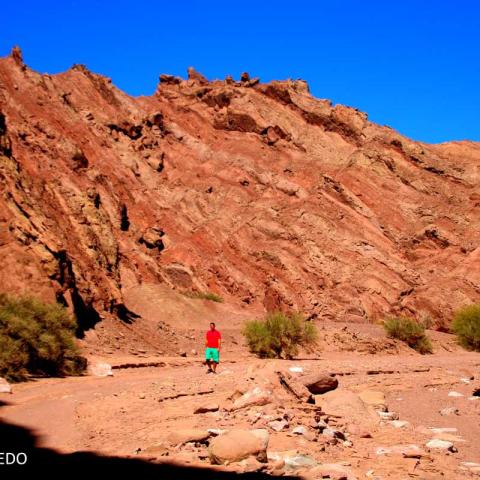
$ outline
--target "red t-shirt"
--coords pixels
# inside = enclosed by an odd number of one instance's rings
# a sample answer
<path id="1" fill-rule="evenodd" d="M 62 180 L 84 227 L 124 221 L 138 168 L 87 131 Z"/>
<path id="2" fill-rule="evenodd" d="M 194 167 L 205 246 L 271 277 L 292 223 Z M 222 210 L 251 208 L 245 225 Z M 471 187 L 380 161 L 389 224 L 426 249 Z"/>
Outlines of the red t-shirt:
<path id="1" fill-rule="evenodd" d="M 219 331 L 217 330 L 209 330 L 206 335 L 207 347 L 210 348 L 219 348 L 219 340 L 221 339 L 221 335 Z"/>

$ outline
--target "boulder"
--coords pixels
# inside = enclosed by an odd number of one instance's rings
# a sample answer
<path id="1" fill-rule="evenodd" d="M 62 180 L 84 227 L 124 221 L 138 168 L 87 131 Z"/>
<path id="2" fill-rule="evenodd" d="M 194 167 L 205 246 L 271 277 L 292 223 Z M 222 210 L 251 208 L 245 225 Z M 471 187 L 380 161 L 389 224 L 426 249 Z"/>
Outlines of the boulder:
<path id="1" fill-rule="evenodd" d="M 311 399 L 311 394 L 307 387 L 303 383 L 300 379 L 294 378 L 289 372 L 281 371 L 277 371 L 278 379 L 281 385 L 289 394 L 293 395 L 296 399 L 300 401 L 307 402 Z"/>
<path id="2" fill-rule="evenodd" d="M 322 373 L 315 373 L 301 378 L 301 381 L 305 387 L 309 390 L 310 393 L 315 395 L 322 394 L 335 389 L 338 387 L 338 382 L 337 378 L 333 377 L 328 374 Z"/>
<path id="3" fill-rule="evenodd" d="M 196 429 L 180 429 L 172 432 L 168 434 L 167 439 L 168 442 L 173 445 L 182 445 L 186 443 L 193 442 L 204 442 L 211 436 L 210 432 L 206 430 Z"/>
<path id="4" fill-rule="evenodd" d="M 101 377 L 113 376 L 113 373 L 111 365 L 105 362 L 98 362 L 91 364 L 88 366 L 88 370 L 89 374 L 94 376 Z"/>
<path id="5" fill-rule="evenodd" d="M 272 401 L 272 392 L 257 386 L 250 390 L 249 390 L 235 400 L 231 410 L 237 410 L 242 408 L 254 406 L 254 405 L 259 406 L 266 405 Z"/>
<path id="6" fill-rule="evenodd" d="M 237 462 L 252 456 L 261 462 L 267 462 L 267 450 L 269 439 L 268 431 L 263 429 L 255 430 L 231 430 L 215 438 L 211 441 L 208 449 L 210 460 L 212 464 L 224 464 L 233 462 Z"/>
<path id="7" fill-rule="evenodd" d="M 426 443 L 426 447 L 430 449 L 435 449 L 447 451 L 455 451 L 453 443 L 450 441 L 438 439 L 432 439 Z"/>

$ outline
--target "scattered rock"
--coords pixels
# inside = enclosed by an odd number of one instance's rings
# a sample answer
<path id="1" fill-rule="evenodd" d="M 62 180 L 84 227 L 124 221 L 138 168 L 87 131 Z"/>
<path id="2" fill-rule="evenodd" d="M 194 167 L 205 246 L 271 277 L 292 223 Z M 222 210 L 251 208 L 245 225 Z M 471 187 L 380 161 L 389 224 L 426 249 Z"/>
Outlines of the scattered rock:
<path id="1" fill-rule="evenodd" d="M 465 396 L 461 393 L 454 391 L 450 391 L 448 394 L 449 397 L 462 397 Z"/>
<path id="2" fill-rule="evenodd" d="M 90 364 L 88 367 L 88 371 L 91 375 L 99 377 L 102 377 L 113 376 L 113 373 L 111 365 L 105 362 L 96 362 L 98 363 Z"/>
<path id="3" fill-rule="evenodd" d="M 346 440 L 344 433 L 338 430 L 330 428 L 325 428 L 321 434 L 327 437 L 334 438 L 342 440 Z"/>
<path id="4" fill-rule="evenodd" d="M 455 415 L 459 415 L 460 413 L 458 408 L 454 407 L 447 407 L 439 411 L 440 415 L 444 416 Z"/>
<path id="5" fill-rule="evenodd" d="M 389 424 L 396 428 L 403 428 L 408 426 L 410 422 L 406 421 L 397 420 L 393 420 L 389 422 Z"/>
<path id="6" fill-rule="evenodd" d="M 377 411 L 378 416 L 379 415 L 382 420 L 398 420 L 399 418 L 399 417 L 398 413 L 394 412 L 389 412 Z"/>
<path id="7" fill-rule="evenodd" d="M 426 443 L 426 447 L 432 449 L 436 449 L 449 451 L 453 452 L 455 451 L 453 443 L 449 441 L 437 439 L 432 439 Z"/>
<path id="8" fill-rule="evenodd" d="M 302 468 L 307 468 L 315 466 L 319 463 L 310 457 L 306 455 L 299 454 L 295 451 L 289 451 L 285 452 L 275 452 L 269 453 L 268 458 L 269 461 L 278 462 L 284 461 L 285 469 L 290 471 L 295 470 Z"/>
<path id="9" fill-rule="evenodd" d="M 202 405 L 195 408 L 194 413 L 195 414 L 201 414 L 211 412 L 215 412 L 219 410 L 219 405 L 217 404 L 204 404 L 206 405 Z"/>
<path id="10" fill-rule="evenodd" d="M 6 379 L 0 377 L 0 393 L 12 393 L 12 388 L 11 386 Z"/>
<path id="11" fill-rule="evenodd" d="M 306 427 L 302 425 L 300 425 L 296 427 L 291 431 L 291 434 L 296 435 L 301 435 L 307 439 L 307 440 L 312 441 L 315 439 L 315 434 L 312 432 Z"/>
<path id="12" fill-rule="evenodd" d="M 197 350 L 193 349 L 191 351 L 191 355 L 193 356 L 197 356 L 198 354 Z"/>
<path id="13" fill-rule="evenodd" d="M 246 392 L 234 401 L 233 408 L 232 406 L 231 410 L 237 410 L 242 408 L 254 406 L 255 405 L 260 406 L 268 404 L 272 401 L 272 392 L 257 386 L 250 390 Z"/>
<path id="14" fill-rule="evenodd" d="M 335 389 L 338 387 L 338 382 L 337 378 L 336 378 L 324 373 L 315 373 L 301 378 L 302 383 L 309 391 L 311 393 L 315 395 L 322 394 Z"/>
<path id="15" fill-rule="evenodd" d="M 268 425 L 271 429 L 278 432 L 283 430 L 288 427 L 289 424 L 288 421 L 284 420 L 276 420 L 269 422 Z"/>
<path id="16" fill-rule="evenodd" d="M 269 439 L 268 431 L 263 429 L 257 430 L 232 430 L 216 437 L 211 441 L 208 449 L 210 460 L 212 464 L 222 464 L 240 461 L 253 455 L 259 462 L 267 462 L 267 450 Z"/>
<path id="17" fill-rule="evenodd" d="M 167 439 L 168 442 L 174 445 L 182 445 L 189 442 L 205 442 L 209 438 L 211 434 L 208 430 L 192 429 L 180 429 L 172 432 L 168 434 Z"/>
<path id="18" fill-rule="evenodd" d="M 311 399 L 311 395 L 309 391 L 300 379 L 293 378 L 291 374 L 287 372 L 277 371 L 278 378 L 280 383 L 288 393 L 292 395 L 298 400 L 303 402 L 307 402 Z"/>
<path id="19" fill-rule="evenodd" d="M 457 432 L 457 428 L 453 427 L 438 427 L 440 428 L 434 427 L 430 427 L 430 429 L 428 429 L 432 431 L 432 433 L 453 433 Z"/>
<path id="20" fill-rule="evenodd" d="M 290 367 L 289 370 L 290 372 L 295 373 L 303 373 L 303 369 L 302 367 L 294 366 L 295 367 Z"/>
<path id="21" fill-rule="evenodd" d="M 396 445 L 388 447 L 378 447 L 374 450 L 376 455 L 399 455 L 403 456 L 407 458 L 421 458 L 422 456 L 426 456 L 426 453 L 416 445 L 412 444 L 407 444 L 405 445 Z"/>

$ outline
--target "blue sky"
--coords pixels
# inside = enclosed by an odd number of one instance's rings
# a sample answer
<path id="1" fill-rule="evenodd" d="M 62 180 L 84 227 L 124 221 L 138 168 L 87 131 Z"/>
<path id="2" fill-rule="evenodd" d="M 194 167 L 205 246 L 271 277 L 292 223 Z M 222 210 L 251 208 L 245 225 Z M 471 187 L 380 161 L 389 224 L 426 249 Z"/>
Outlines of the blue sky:
<path id="1" fill-rule="evenodd" d="M 68 69 L 73 63 L 84 63 L 92 70 L 110 76 L 117 86 L 134 95 L 154 93 L 160 72 L 184 76 L 190 64 L 210 78 L 224 78 L 228 73 L 237 78 L 243 70 L 266 81 L 273 79 L 300 78 L 307 80 L 314 95 L 358 108 L 368 113 L 372 121 L 388 125 L 415 139 L 430 142 L 467 139 L 480 141 L 480 1 L 474 0 L 385 0 L 249 1 L 181 1 L 143 0 L 27 1 L 3 2 L 1 9 L 0 55 L 6 55 L 15 43 L 22 47 L 26 64 L 38 71 L 54 73 Z"/>

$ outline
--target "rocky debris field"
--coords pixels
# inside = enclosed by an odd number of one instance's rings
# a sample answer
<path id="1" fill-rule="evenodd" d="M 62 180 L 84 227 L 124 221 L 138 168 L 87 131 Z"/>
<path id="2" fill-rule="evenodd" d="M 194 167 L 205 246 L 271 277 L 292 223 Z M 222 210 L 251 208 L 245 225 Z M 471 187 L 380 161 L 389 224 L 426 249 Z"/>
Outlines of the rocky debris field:
<path id="1" fill-rule="evenodd" d="M 362 355 L 338 352 L 330 353 L 320 360 L 281 361 L 277 360 L 229 359 L 222 363 L 218 375 L 206 374 L 206 369 L 198 359 L 164 357 L 162 363 L 155 367 L 132 368 L 138 360 L 105 373 L 104 366 L 93 376 L 63 379 L 44 379 L 31 383 L 13 385 L 12 393 L 2 393 L 0 399 L 9 401 L 0 411 L 2 421 L 32 428 L 40 436 L 41 445 L 67 452 L 87 450 L 103 454 L 142 459 L 148 462 L 195 466 L 222 471 L 266 473 L 277 476 L 293 476 L 308 479 L 468 479 L 480 475 L 480 396 L 480 362 L 477 354 L 459 352 L 430 355 Z"/>

